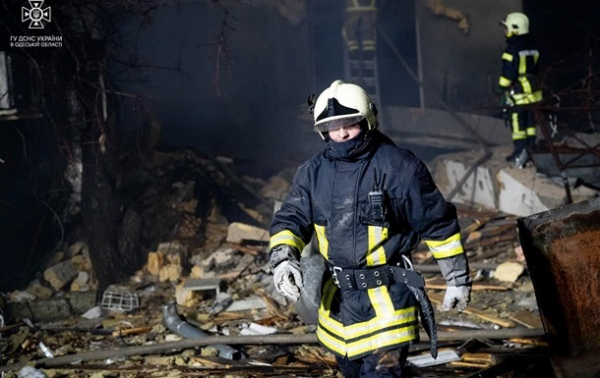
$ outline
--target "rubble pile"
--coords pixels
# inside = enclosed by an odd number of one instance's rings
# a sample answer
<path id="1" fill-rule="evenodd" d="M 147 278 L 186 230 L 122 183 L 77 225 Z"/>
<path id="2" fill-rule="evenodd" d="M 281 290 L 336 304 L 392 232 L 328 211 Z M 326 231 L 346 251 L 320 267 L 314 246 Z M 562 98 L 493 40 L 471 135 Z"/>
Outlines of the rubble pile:
<path id="1" fill-rule="evenodd" d="M 47 377 L 153 377 L 214 376 L 265 377 L 274 376 L 339 377 L 333 356 L 318 345 L 315 334 L 316 325 L 303 320 L 294 306 L 274 291 L 267 266 L 268 222 L 277 201 L 283 199 L 292 178 L 284 172 L 267 180 L 240 177 L 225 163 L 186 152 L 173 154 L 156 154 L 154 166 L 155 184 L 147 188 L 140 201 L 147 204 L 146 222 L 157 221 L 145 231 L 162 239 L 148 246 L 146 263 L 126 282 L 118 282 L 99 293 L 87 245 L 79 240 L 54 255 L 40 276 L 27 287 L 4 296 L 5 304 L 0 321 L 0 373 L 6 377 L 25 376 L 28 368 Z M 514 355 L 546 356 L 542 327 L 531 282 L 518 244 L 515 217 L 504 213 L 459 206 L 459 217 L 474 280 L 471 304 L 465 312 L 436 313 L 440 332 L 440 357 L 435 361 L 429 358 L 427 336 L 411 348 L 411 367 L 429 376 L 466 376 L 513 361 Z M 414 255 L 415 268 L 426 276 L 427 290 L 434 304 L 442 300 L 445 283 L 433 258 L 423 243 Z"/>

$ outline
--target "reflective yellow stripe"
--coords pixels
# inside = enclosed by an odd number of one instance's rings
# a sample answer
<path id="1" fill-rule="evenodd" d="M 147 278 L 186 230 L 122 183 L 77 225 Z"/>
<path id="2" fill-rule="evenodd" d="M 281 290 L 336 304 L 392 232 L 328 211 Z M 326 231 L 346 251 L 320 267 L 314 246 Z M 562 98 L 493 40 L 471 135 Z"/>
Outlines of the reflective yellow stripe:
<path id="1" fill-rule="evenodd" d="M 370 320 L 345 327 L 339 322 L 329 318 L 329 306 L 322 306 L 319 310 L 319 326 L 317 332 L 317 336 L 322 344 L 329 349 L 341 355 L 352 357 L 361 355 L 389 346 L 396 345 L 414 340 L 418 337 L 417 308 L 413 306 L 408 308 L 394 311 L 389 311 Z M 329 303 L 336 288 L 329 280 L 324 291 L 324 303 Z"/>
<path id="2" fill-rule="evenodd" d="M 418 327 L 415 323 L 415 325 L 408 326 L 379 333 L 357 342 L 349 343 L 347 347 L 347 354 L 349 358 L 362 355 L 387 347 L 409 342 L 416 339 L 418 334 Z"/>
<path id="3" fill-rule="evenodd" d="M 386 328 L 405 323 L 409 323 L 416 320 L 416 307 L 411 307 L 397 310 L 393 310 L 393 304 L 390 310 L 391 303 L 382 305 L 388 308 L 388 311 L 380 314 L 378 312 L 373 319 L 366 321 L 346 326 L 330 317 L 330 305 L 335 294 L 338 289 L 335 285 L 332 280 L 328 280 L 323 290 L 323 296 L 319 310 L 319 326 L 326 329 L 338 337 L 347 340 L 363 337 Z M 370 289 L 375 290 L 386 289 L 385 294 L 389 295 L 386 287 Z M 381 298 L 377 299 L 381 302 Z"/>
<path id="4" fill-rule="evenodd" d="M 314 226 L 318 242 L 320 252 L 327 261 L 328 259 L 328 241 L 326 237 L 325 231 L 325 227 L 323 226 L 317 225 L 315 224 Z"/>
<path id="5" fill-rule="evenodd" d="M 368 289 L 368 294 L 371 302 L 376 313 L 376 317 L 384 316 L 394 311 L 394 307 L 387 287 L 383 286 L 383 287 Z"/>
<path id="6" fill-rule="evenodd" d="M 363 43 L 363 49 L 366 50 L 375 50 L 376 48 L 376 41 L 370 40 L 364 40 Z"/>
<path id="7" fill-rule="evenodd" d="M 388 229 L 383 227 L 368 225 L 368 252 L 366 260 L 368 266 L 374 266 L 386 264 L 387 260 L 386 259 L 385 251 L 383 247 L 383 243 L 388 240 Z"/>
<path id="8" fill-rule="evenodd" d="M 531 137 L 532 136 L 536 136 L 536 127 L 528 127 L 526 130 L 527 136 Z"/>
<path id="9" fill-rule="evenodd" d="M 357 41 L 348 41 L 347 44 L 347 49 L 350 51 L 357 50 L 359 49 L 359 45 Z"/>
<path id="10" fill-rule="evenodd" d="M 531 104 L 542 101 L 543 97 L 541 90 L 539 90 L 532 93 L 521 93 L 513 94 L 512 96 L 516 105 L 522 105 Z"/>
<path id="11" fill-rule="evenodd" d="M 300 251 L 304 250 L 305 243 L 298 237 L 289 230 L 284 230 L 270 237 L 270 243 L 269 247 L 270 249 L 278 245 L 282 244 L 291 246 L 296 248 Z"/>
<path id="12" fill-rule="evenodd" d="M 519 140 L 526 139 L 527 136 L 526 131 L 520 129 L 520 125 L 519 120 L 518 113 L 512 113 L 512 139 L 515 140 Z"/>
<path id="13" fill-rule="evenodd" d="M 352 0 L 352 4 L 348 4 L 346 10 L 348 12 L 354 12 L 361 11 L 359 12 L 370 11 L 377 11 L 376 4 L 376 0 L 371 0 L 370 4 L 368 5 L 362 5 L 356 0 Z"/>
<path id="14" fill-rule="evenodd" d="M 436 259 L 449 257 L 461 254 L 464 250 L 462 245 L 460 233 L 456 233 L 450 237 L 445 240 L 441 241 L 425 240 L 426 243 L 431 251 L 433 255 Z"/>
<path id="15" fill-rule="evenodd" d="M 346 345 L 344 341 L 335 338 L 327 332 L 325 332 L 320 326 L 317 330 L 317 336 L 320 342 L 328 349 L 340 355 L 345 356 L 346 354 Z"/>
<path id="16" fill-rule="evenodd" d="M 532 89 L 531 84 L 528 79 L 524 76 L 520 77 L 519 76 L 519 81 L 523 89 L 523 93 L 528 93 L 526 94 L 532 93 Z"/>
<path id="17" fill-rule="evenodd" d="M 513 55 L 505 52 L 505 53 L 502 54 L 502 59 L 508 61 L 508 62 L 512 62 L 514 58 Z"/>
<path id="18" fill-rule="evenodd" d="M 527 62 L 525 57 L 523 56 L 521 56 L 519 60 L 519 64 L 518 71 L 519 74 L 523 74 L 527 73 Z"/>
<path id="19" fill-rule="evenodd" d="M 512 81 L 502 76 L 499 79 L 499 85 L 503 87 L 509 87 L 511 85 Z"/>

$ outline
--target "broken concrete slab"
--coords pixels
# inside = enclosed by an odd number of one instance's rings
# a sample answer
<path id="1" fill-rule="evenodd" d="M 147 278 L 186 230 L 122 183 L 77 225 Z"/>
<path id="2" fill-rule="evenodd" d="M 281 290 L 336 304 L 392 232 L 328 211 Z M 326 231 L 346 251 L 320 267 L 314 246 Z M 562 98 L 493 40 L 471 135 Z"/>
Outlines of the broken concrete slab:
<path id="1" fill-rule="evenodd" d="M 59 319 L 63 319 L 73 315 L 78 315 L 82 314 L 86 311 L 95 306 L 96 302 L 96 291 L 89 291 L 87 292 L 72 292 L 67 296 L 60 298 L 53 298 L 46 300 L 39 300 L 23 303 L 8 302 L 6 310 L 8 317 L 19 319 L 28 318 L 35 322 L 44 321 L 49 321 Z"/>
<path id="2" fill-rule="evenodd" d="M 242 243 L 243 241 L 247 241 L 268 242 L 270 237 L 268 230 L 242 223 L 238 222 L 234 222 L 229 225 L 226 241 L 230 243 Z"/>
<path id="3" fill-rule="evenodd" d="M 186 289 L 190 291 L 198 291 L 202 292 L 206 291 L 214 293 L 214 297 L 218 296 L 221 291 L 222 280 L 218 278 L 206 278 L 202 279 L 196 278 L 187 278 L 183 286 Z"/>
<path id="4" fill-rule="evenodd" d="M 481 206 L 490 209 L 496 209 L 503 212 L 520 216 L 526 216 L 536 213 L 556 208 L 565 204 L 567 200 L 566 189 L 562 186 L 557 184 L 550 178 L 538 173 L 534 165 L 519 170 L 512 164 L 505 161 L 505 156 L 509 154 L 510 146 L 502 146 L 491 149 L 492 154 L 490 158 L 475 168 L 453 197 L 447 200 L 465 204 Z M 433 162 L 434 179 L 443 194 L 448 197 L 463 178 L 472 165 L 483 153 L 482 151 L 466 151 L 457 153 L 441 155 Z M 598 195 L 598 191 L 584 186 L 570 188 L 573 202 L 579 202 L 593 198 Z"/>
<path id="5" fill-rule="evenodd" d="M 69 260 L 67 260 L 50 267 L 45 270 L 43 274 L 44 279 L 56 290 L 60 290 L 61 289 L 78 275 L 78 272 L 73 263 Z"/>

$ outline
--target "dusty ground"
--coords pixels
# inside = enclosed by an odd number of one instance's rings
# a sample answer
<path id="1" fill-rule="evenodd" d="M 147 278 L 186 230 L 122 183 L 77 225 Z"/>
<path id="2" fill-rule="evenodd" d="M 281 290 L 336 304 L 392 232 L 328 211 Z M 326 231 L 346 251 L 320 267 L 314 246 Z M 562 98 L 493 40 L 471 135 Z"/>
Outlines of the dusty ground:
<path id="1" fill-rule="evenodd" d="M 170 209 L 169 223 L 164 226 L 174 237 L 161 242 L 178 242 L 178 247 L 161 254 L 160 247 L 149 250 L 148 263 L 128 281 L 119 284 L 139 298 L 139 306 L 125 312 L 99 308 L 97 315 L 86 318 L 79 313 L 57 319 L 23 319 L 11 315 L 7 304 L 0 326 L 0 368 L 5 377 L 15 377 L 23 365 L 33 366 L 49 377 L 332 377 L 339 376 L 332 355 L 319 346 L 314 338 L 315 324 L 305 324 L 295 307 L 273 292 L 270 275 L 266 269 L 266 243 L 260 234 L 253 240 L 227 241 L 233 225 L 230 214 L 222 214 L 217 206 L 202 214 L 198 214 L 199 198 L 194 198 L 193 181 L 177 183 L 150 179 L 152 198 L 161 198 L 160 205 Z M 519 333 L 537 330 L 543 332 L 532 283 L 527 274 L 525 259 L 519 249 L 515 216 L 459 206 L 459 215 L 464 242 L 471 265 L 474 281 L 471 304 L 465 312 L 436 312 L 440 333 L 454 333 L 440 341 L 440 351 L 456 354 L 456 360 L 427 367 L 411 367 L 413 376 L 428 377 L 463 376 L 495 376 L 518 377 L 535 376 L 537 371 L 547 369 L 547 352 L 543 338 L 529 336 L 519 337 Z M 173 170 L 200 172 L 203 166 L 209 167 L 216 186 L 242 189 L 248 199 L 265 198 L 264 202 L 252 209 L 239 200 L 239 210 L 264 225 L 274 201 L 280 199 L 289 186 L 290 170 L 266 181 L 226 174 L 215 175 L 221 165 L 186 156 L 161 156 Z M 163 314 L 164 306 L 175 302 L 179 321 L 202 334 L 205 341 L 219 335 L 218 343 L 226 343 L 246 357 L 239 360 L 224 359 L 213 345 L 183 345 L 188 341 L 166 326 Z M 48 282 L 41 282 L 47 303 L 71 296 L 75 290 L 94 290 L 93 271 L 85 256 L 85 247 L 75 254 L 63 253 L 54 262 L 76 261 L 75 266 L 90 276 L 89 280 L 75 284 L 76 280 L 58 290 L 50 290 Z M 422 244 L 413 255 L 416 266 L 426 277 L 428 291 L 434 303 L 438 303 L 443 295 L 444 283 L 426 247 Z M 210 291 L 185 291 L 185 283 L 192 279 L 221 279 L 220 296 Z M 423 336 L 423 342 L 412 346 L 409 359 L 429 355 L 427 338 Z M 251 342 L 235 339 L 257 329 L 263 334 Z M 5 299 L 8 303 L 32 288 L 8 294 Z M 167 164 L 162 162 L 160 177 L 166 177 Z M 496 375 L 476 375 L 496 368 Z M 470 336 L 480 331 L 489 331 L 485 337 Z M 158 213 L 147 202 L 148 214 Z M 510 336 L 492 336 L 506 331 L 513 332 Z M 161 224 L 158 218 L 153 226 L 160 231 Z M 41 301 L 39 288 L 33 301 Z M 299 344 L 295 339 L 309 340 Z"/>

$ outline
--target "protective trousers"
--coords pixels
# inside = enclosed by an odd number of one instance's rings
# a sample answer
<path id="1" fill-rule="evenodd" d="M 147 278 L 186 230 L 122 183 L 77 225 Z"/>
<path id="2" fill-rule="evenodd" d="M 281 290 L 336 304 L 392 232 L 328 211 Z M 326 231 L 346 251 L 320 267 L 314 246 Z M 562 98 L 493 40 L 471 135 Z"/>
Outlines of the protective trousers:
<path id="1" fill-rule="evenodd" d="M 508 109 L 505 121 L 510 128 L 514 147 L 513 155 L 518 156 L 522 150 L 534 147 L 536 139 L 536 127 L 532 111 L 526 108 L 517 105 Z"/>
<path id="2" fill-rule="evenodd" d="M 345 378 L 399 378 L 403 377 L 404 366 L 408 355 L 409 346 L 407 345 L 397 349 L 376 353 L 359 359 L 351 360 L 345 357 L 336 356 L 337 363 L 342 373 Z"/>
<path id="3" fill-rule="evenodd" d="M 363 1 L 365 5 L 359 4 L 360 0 L 355 5 L 353 0 L 347 5 L 344 16 L 344 25 L 343 34 L 349 56 L 353 59 L 357 59 L 360 53 L 367 55 L 374 55 L 376 48 L 376 31 L 377 11 L 373 2 L 369 0 Z"/>

